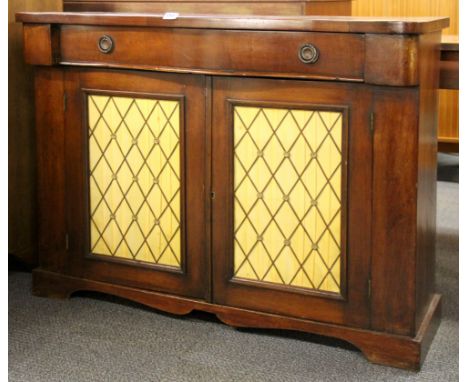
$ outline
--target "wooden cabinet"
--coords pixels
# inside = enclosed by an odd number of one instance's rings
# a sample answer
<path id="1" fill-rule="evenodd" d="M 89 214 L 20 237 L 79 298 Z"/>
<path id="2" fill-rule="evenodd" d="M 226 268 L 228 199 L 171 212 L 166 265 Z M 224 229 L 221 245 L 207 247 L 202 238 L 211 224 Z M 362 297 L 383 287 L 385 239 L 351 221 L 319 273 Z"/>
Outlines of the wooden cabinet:
<path id="1" fill-rule="evenodd" d="M 221 16 L 187 16 L 168 21 L 157 15 L 23 13 L 17 17 L 25 23 L 25 59 L 36 67 L 36 88 L 40 267 L 34 271 L 33 289 L 36 295 L 66 297 L 76 290 L 95 290 L 122 296 L 174 314 L 186 314 L 196 309 L 215 313 L 223 322 L 236 326 L 300 330 L 344 339 L 358 346 L 372 362 L 418 369 L 436 328 L 441 300 L 434 290 L 435 195 L 437 138 L 436 112 L 440 31 L 447 19 L 396 20 L 296 18 L 244 18 Z"/>

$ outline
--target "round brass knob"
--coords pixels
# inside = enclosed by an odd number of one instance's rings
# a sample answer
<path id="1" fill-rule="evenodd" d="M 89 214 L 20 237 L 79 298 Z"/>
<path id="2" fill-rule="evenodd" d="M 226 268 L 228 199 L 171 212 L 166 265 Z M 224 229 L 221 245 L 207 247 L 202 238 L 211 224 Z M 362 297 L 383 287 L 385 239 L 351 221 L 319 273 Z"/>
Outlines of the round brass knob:
<path id="1" fill-rule="evenodd" d="M 299 58 L 303 63 L 308 64 L 312 64 L 318 61 L 319 57 L 319 52 L 317 48 L 314 45 L 310 44 L 305 44 L 300 47 L 298 54 Z"/>
<path id="2" fill-rule="evenodd" d="M 113 39 L 109 36 L 108 35 L 104 35 L 99 39 L 98 43 L 98 47 L 101 52 L 105 54 L 107 54 L 111 53 L 114 47 L 114 43 Z"/>

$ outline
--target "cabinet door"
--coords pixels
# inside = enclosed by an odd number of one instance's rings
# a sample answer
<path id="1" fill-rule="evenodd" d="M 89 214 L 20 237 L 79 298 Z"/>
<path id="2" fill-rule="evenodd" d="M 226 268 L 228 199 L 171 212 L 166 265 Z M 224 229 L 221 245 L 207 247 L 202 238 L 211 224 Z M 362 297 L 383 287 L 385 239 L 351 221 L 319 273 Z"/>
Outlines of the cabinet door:
<path id="1" fill-rule="evenodd" d="M 210 281 L 206 276 L 204 252 L 204 193 L 203 189 L 205 105 L 204 90 L 205 77 L 201 76 L 94 70 L 71 70 L 66 73 L 67 110 L 65 134 L 69 252 L 69 272 L 80 277 L 196 297 L 203 297 Z"/>
<path id="2" fill-rule="evenodd" d="M 322 82 L 258 79 L 216 78 L 213 86 L 212 179 L 213 196 L 212 219 L 213 292 L 215 303 L 322 321 L 366 327 L 369 319 L 369 269 L 371 234 L 371 178 L 372 138 L 369 126 L 371 95 L 364 85 L 344 85 Z"/>

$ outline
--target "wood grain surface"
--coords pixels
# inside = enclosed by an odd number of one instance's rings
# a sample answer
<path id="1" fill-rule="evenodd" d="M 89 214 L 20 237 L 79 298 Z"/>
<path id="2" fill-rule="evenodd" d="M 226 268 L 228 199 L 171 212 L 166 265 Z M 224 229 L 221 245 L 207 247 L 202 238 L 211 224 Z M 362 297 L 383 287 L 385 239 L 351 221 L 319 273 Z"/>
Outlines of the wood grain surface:
<path id="1" fill-rule="evenodd" d="M 237 14 L 278 15 L 296 15 L 303 14 L 326 15 L 351 15 L 351 0 L 278 0 L 266 1 L 262 0 L 258 1 L 246 0 L 224 0 L 220 1 L 212 0 L 205 0 L 201 2 L 192 0 L 176 0 L 172 1 L 162 0 L 117 0 L 113 1 L 101 0 L 64 0 L 64 11 L 102 11 L 123 12 L 127 11 L 136 12 L 161 12 L 208 13 Z"/>
<path id="2" fill-rule="evenodd" d="M 15 13 L 21 11 L 59 11 L 63 8 L 61 0 L 9 0 L 8 23 L 8 93 L 8 142 L 9 146 L 8 157 L 8 206 L 8 252 L 32 267 L 37 263 L 36 248 L 36 232 L 35 218 L 36 214 L 35 189 L 36 170 L 35 157 L 34 108 L 34 87 L 33 68 L 25 63 L 23 53 L 23 26 L 15 21 Z"/>
<path id="3" fill-rule="evenodd" d="M 449 19 L 445 17 L 362 17 L 340 16 L 273 16 L 204 14 L 184 14 L 172 19 L 164 19 L 162 14 L 114 13 L 90 12 L 86 13 L 74 12 L 43 12 L 39 13 L 31 12 L 25 13 L 21 12 L 16 15 L 17 22 L 30 23 L 94 25 L 110 25 L 142 27 L 183 28 L 191 28 L 235 30 L 291 31 L 364 33 L 422 34 L 441 30 L 449 25 Z"/>

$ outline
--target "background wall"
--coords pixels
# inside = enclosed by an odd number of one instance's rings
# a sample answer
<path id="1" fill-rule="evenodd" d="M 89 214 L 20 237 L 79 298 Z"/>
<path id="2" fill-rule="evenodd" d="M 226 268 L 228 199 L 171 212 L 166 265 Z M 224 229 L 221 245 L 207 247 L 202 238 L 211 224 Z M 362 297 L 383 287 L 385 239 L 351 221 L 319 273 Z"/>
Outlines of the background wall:
<path id="1" fill-rule="evenodd" d="M 443 34 L 458 35 L 459 31 L 459 9 L 458 0 L 354 0 L 352 3 L 352 16 L 446 16 L 450 17 L 450 27 L 444 30 Z M 440 90 L 439 123 L 439 141 L 450 142 L 458 142 L 458 90 Z"/>

